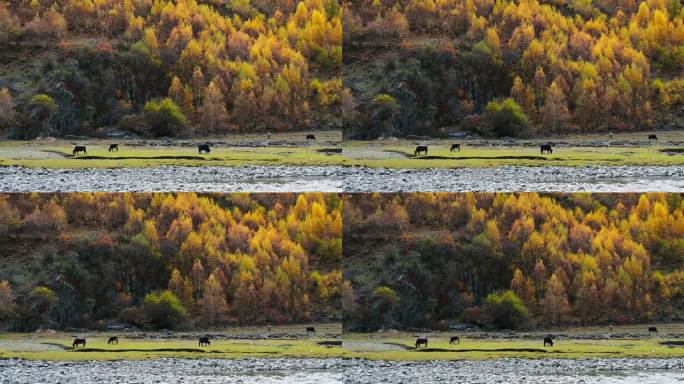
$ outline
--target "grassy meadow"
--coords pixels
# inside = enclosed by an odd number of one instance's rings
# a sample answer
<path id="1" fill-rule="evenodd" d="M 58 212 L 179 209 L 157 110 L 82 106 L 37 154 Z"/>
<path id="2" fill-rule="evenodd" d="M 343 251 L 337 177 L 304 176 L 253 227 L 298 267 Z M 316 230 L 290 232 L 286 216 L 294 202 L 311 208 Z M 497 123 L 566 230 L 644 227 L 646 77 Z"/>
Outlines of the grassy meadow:
<path id="1" fill-rule="evenodd" d="M 211 335 L 220 334 L 226 338 L 212 338 L 210 346 L 198 347 L 198 336 L 202 332 L 188 333 L 176 333 L 168 338 L 162 333 L 145 333 L 87 332 L 78 334 L 62 332 L 20 333 L 12 333 L 0 334 L 0 358 L 16 358 L 34 360 L 74 361 L 83 360 L 115 360 L 119 359 L 132 360 L 170 357 L 183 358 L 244 358 L 248 357 L 289 358 L 326 358 L 339 357 L 341 348 L 333 342 L 340 342 L 341 328 L 340 324 L 314 324 L 317 334 L 307 335 L 304 331 L 306 325 L 274 326 L 269 332 L 263 327 L 245 327 L 206 331 Z M 75 336 L 87 338 L 86 347 L 71 348 Z M 119 344 L 107 344 L 109 336 L 119 336 Z M 249 335 L 260 334 L 264 338 L 250 339 Z M 270 338 L 266 332 L 275 336 Z"/>
<path id="2" fill-rule="evenodd" d="M 611 331 L 606 327 L 588 327 L 541 331 L 530 333 L 519 332 L 513 335 L 493 334 L 469 332 L 430 332 L 426 333 L 404 332 L 345 333 L 343 348 L 346 356 L 378 360 L 411 360 L 415 361 L 434 360 L 470 360 L 504 358 L 623 358 L 627 357 L 642 358 L 684 358 L 684 345 L 679 346 L 667 345 L 668 341 L 678 341 L 684 333 L 684 324 L 675 324 L 665 325 L 657 324 L 658 334 L 647 334 L 647 325 L 617 326 Z M 562 336 L 554 339 L 554 347 L 543 347 L 543 337 L 545 333 Z M 429 338 L 428 347 L 415 348 L 415 339 L 419 336 Z M 451 335 L 460 335 L 460 343 L 448 344 Z M 588 334 L 593 334 L 591 339 L 584 338 Z"/>
<path id="3" fill-rule="evenodd" d="M 306 142 L 304 133 L 290 133 L 272 134 L 270 138 L 265 135 L 252 134 L 208 139 L 209 142 L 221 142 L 227 146 L 213 146 L 209 154 L 199 154 L 197 145 L 208 140 L 176 140 L 170 145 L 161 145 L 163 141 L 141 141 L 101 140 L 93 139 L 78 141 L 70 140 L 0 141 L 0 166 L 21 166 L 33 168 L 89 168 L 146 167 L 170 165 L 185 166 L 230 166 L 253 165 L 332 165 L 340 163 L 340 155 L 329 150 L 340 147 L 341 134 L 338 130 L 314 132 L 317 142 Z M 72 152 L 75 145 L 86 145 L 88 153 L 74 156 Z M 108 152 L 111 143 L 119 143 L 119 151 Z M 250 146 L 242 143 L 258 144 L 261 146 Z"/>
<path id="4" fill-rule="evenodd" d="M 516 166 L 565 166 L 684 165 L 684 132 L 658 132 L 659 141 L 651 143 L 645 140 L 647 133 L 627 133 L 610 136 L 598 134 L 555 137 L 526 141 L 527 145 L 509 145 L 500 140 L 481 141 L 477 140 L 435 139 L 425 141 L 405 140 L 343 141 L 339 130 L 314 132 L 317 142 L 306 142 L 304 133 L 289 133 L 273 134 L 269 140 L 264 134 L 237 135 L 208 140 L 221 142 L 227 145 L 213 147 L 210 154 L 198 154 L 196 144 L 207 140 L 186 140 L 183 145 L 161 145 L 162 141 L 123 141 L 94 139 L 82 141 L 67 140 L 11 141 L 0 141 L 0 166 L 21 166 L 33 168 L 101 168 L 171 166 L 221 166 L 268 165 L 363 166 L 375 168 L 443 168 Z M 541 154 L 537 144 L 547 141 L 564 143 L 554 148 L 553 154 Z M 413 156 L 417 144 L 426 144 L 429 148 L 428 155 Z M 71 155 L 74 145 L 87 145 L 88 154 Z M 120 151 L 108 152 L 110 143 L 119 143 Z M 461 151 L 450 152 L 451 143 L 461 143 Z M 587 146 L 587 142 L 613 143 L 600 146 Z M 339 150 L 341 144 L 343 154 L 330 151 L 335 148 Z M 258 143 L 264 146 L 250 146 L 243 143 Z"/>
<path id="5" fill-rule="evenodd" d="M 684 142 L 684 132 L 674 131 L 670 132 L 656 132 L 659 139 L 656 143 L 647 141 L 648 133 L 595 134 L 545 137 L 532 140 L 516 140 L 514 145 L 502 140 L 490 140 L 486 141 L 454 139 L 350 141 L 344 141 L 344 156 L 351 164 L 372 167 L 403 168 L 439 168 L 517 166 L 560 166 L 677 165 L 684 164 L 684 153 L 681 146 Z M 553 154 L 541 154 L 539 144 L 549 142 L 563 144 L 553 147 Z M 413 155 L 418 144 L 429 146 L 428 154 Z M 462 150 L 450 152 L 450 148 L 453 143 L 459 143 Z"/>
<path id="6" fill-rule="evenodd" d="M 659 334 L 648 335 L 646 326 L 616 326 L 611 332 L 605 327 L 589 327 L 510 334 L 469 332 L 436 332 L 420 333 L 401 331 L 366 333 L 344 333 L 342 348 L 332 343 L 340 341 L 340 326 L 336 324 L 316 324 L 317 335 L 306 335 L 302 330 L 303 326 L 272 327 L 271 333 L 281 335 L 271 338 L 249 339 L 243 335 L 265 332 L 264 327 L 242 327 L 229 330 L 207 331 L 211 334 L 220 333 L 226 337 L 213 339 L 209 347 L 198 347 L 197 334 L 176 333 L 171 338 L 161 338 L 163 333 L 148 333 L 143 336 L 135 333 L 89 332 L 78 336 L 88 338 L 86 347 L 71 348 L 74 335 L 65 332 L 47 333 L 9 333 L 0 335 L 0 358 L 13 358 L 61 361 L 174 358 L 224 358 L 229 359 L 253 357 L 274 358 L 361 358 L 375 360 L 425 361 L 430 360 L 473 360 L 507 358 L 529 358 L 533 359 L 556 358 L 684 358 L 684 346 L 669 345 L 665 342 L 680 340 L 684 324 L 658 325 Z M 545 332 L 562 336 L 555 339 L 553 347 L 543 347 L 542 337 Z M 414 343 L 417 336 L 429 337 L 429 346 L 416 349 Z M 119 336 L 119 344 L 107 345 L 107 338 L 113 335 Z M 451 335 L 460 335 L 460 343 L 448 344 Z M 582 338 L 587 334 L 593 334 L 593 339 Z"/>

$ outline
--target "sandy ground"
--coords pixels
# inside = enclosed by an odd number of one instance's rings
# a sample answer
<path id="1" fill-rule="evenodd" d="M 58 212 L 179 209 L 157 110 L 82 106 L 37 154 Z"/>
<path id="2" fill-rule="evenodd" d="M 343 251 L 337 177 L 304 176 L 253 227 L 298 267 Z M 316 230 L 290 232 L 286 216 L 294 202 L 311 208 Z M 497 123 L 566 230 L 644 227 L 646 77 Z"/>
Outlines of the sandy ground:
<path id="1" fill-rule="evenodd" d="M 60 154 L 52 152 L 44 151 L 40 149 L 32 148 L 0 148 L 0 158 L 17 159 L 46 159 L 53 158 L 55 159 L 64 158 L 64 156 Z"/>
<path id="2" fill-rule="evenodd" d="M 42 351 L 51 350 L 61 350 L 64 349 L 58 346 L 45 343 L 40 340 L 36 339 L 10 340 L 4 340 L 0 339 L 0 350 L 12 351 L 19 352 Z"/>

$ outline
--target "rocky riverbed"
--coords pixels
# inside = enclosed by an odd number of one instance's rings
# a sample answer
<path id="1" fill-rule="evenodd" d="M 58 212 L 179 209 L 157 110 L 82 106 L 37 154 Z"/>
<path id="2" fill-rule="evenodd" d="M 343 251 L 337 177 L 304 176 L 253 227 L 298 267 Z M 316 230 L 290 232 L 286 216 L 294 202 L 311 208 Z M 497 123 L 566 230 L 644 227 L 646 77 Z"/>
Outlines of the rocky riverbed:
<path id="1" fill-rule="evenodd" d="M 96 383 L 144 384 L 153 383 L 239 383 L 243 384 L 260 383 L 266 384 L 285 383 L 320 384 L 342 383 L 346 362 L 340 359 L 244 359 L 232 360 L 210 359 L 168 359 L 129 361 L 125 360 L 109 361 L 86 361 L 72 362 L 32 361 L 11 359 L 7 360 L 0 360 L 0 384 L 59 383 L 81 383 L 85 384 Z"/>
<path id="2" fill-rule="evenodd" d="M 244 359 L 232 360 L 210 359 L 168 359 L 129 361 L 123 360 L 109 361 L 54 362 L 18 360 L 14 359 L 0 360 L 0 384 L 41 383 L 64 383 L 68 382 L 91 383 L 109 382 L 126 383 L 244 383 L 286 383 L 319 384 L 343 383 L 350 384 L 395 383 L 493 383 L 520 384 L 525 383 L 584 384 L 599 383 L 625 383 L 656 384 L 681 383 L 684 379 L 684 359 L 504 359 L 473 361 L 437 361 L 419 362 L 397 361 L 375 361 L 352 359 Z"/>
<path id="3" fill-rule="evenodd" d="M 430 191 L 463 192 L 467 191 L 492 192 L 521 192 L 526 191 L 549 192 L 636 192 L 659 191 L 667 192 L 684 191 L 684 166 L 613 166 L 567 167 L 549 166 L 539 167 L 504 166 L 488 168 L 465 168 L 399 169 L 355 167 L 353 172 L 345 173 L 344 190 L 350 192 L 401 192 Z"/>
<path id="4" fill-rule="evenodd" d="M 345 368 L 344 382 L 348 384 L 393 383 L 461 383 L 468 384 L 483 383 L 520 384 L 525 383 L 582 384 L 600 383 L 604 384 L 621 383 L 659 384 L 680 383 L 684 380 L 684 359 L 507 359 L 475 361 L 439 361 L 417 362 L 375 361 L 360 360 Z"/>
<path id="5" fill-rule="evenodd" d="M 11 167 L 0 167 L 0 192 L 58 192 L 91 191 L 125 192 L 130 191 L 158 192 L 173 191 L 218 192 L 300 192 L 310 191 L 331 192 L 391 192 L 444 191 L 457 192 L 470 191 L 493 192 L 497 191 L 508 192 L 536 191 L 541 192 L 643 192 L 654 191 L 673 192 L 684 191 L 684 166 L 607 166 L 585 167 L 533 167 L 511 166 L 487 168 L 464 168 L 400 169 L 334 166 L 266 166 L 206 167 L 163 166 L 157 167 L 100 169 L 96 168 L 72 169 L 58 169 Z"/>
<path id="6" fill-rule="evenodd" d="M 57 169 L 14 167 L 0 167 L 0 192 L 63 192 L 86 191 L 119 192 L 158 192 L 181 191 L 208 192 L 342 192 L 346 168 L 337 166 L 251 166 L 229 167 L 204 167 L 163 166 L 159 167 L 98 169 L 100 168 L 66 169 Z"/>

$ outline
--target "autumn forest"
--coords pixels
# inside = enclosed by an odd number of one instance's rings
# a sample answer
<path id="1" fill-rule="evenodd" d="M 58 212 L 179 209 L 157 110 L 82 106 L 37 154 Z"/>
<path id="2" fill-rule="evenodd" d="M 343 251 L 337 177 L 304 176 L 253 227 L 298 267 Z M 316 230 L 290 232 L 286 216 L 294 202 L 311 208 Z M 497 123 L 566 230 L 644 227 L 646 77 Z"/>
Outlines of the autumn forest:
<path id="1" fill-rule="evenodd" d="M 142 136 L 201 136 L 232 133 L 344 129 L 348 138 L 419 135 L 443 136 L 454 130 L 506 137 L 589 132 L 684 128 L 684 9 L 679 0 L 498 0 L 354 0 L 343 3 L 336 0 L 232 0 L 227 2 L 192 0 L 14 0 L 0 3 L 0 129 L 5 137 L 19 139 L 75 135 L 100 136 L 112 128 Z"/>
<path id="2" fill-rule="evenodd" d="M 13 194 L 0 196 L 0 304 L 0 328 L 19 330 L 74 327 L 97 329 L 113 323 L 160 329 L 316 321 L 339 321 L 342 280 L 341 263 L 341 200 L 337 194 L 261 194 L 199 195 L 192 193 L 168 194 L 138 194 L 74 193 L 70 194 Z"/>
<path id="3" fill-rule="evenodd" d="M 0 329 L 27 330 L 77 327 L 98 329 L 114 323 L 149 329 L 207 328 L 234 325 L 343 321 L 345 328 L 356 331 L 415 327 L 439 329 L 456 322 L 487 329 L 527 329 L 537 327 L 682 320 L 684 313 L 684 197 L 679 194 L 408 193 L 404 194 L 219 194 L 72 193 L 66 194 L 0 194 L 0 303 Z"/>
<path id="4" fill-rule="evenodd" d="M 445 328 L 454 322 L 509 329 L 543 326 L 577 325 L 682 320 L 684 289 L 684 200 L 680 194 L 567 194 L 410 193 L 406 194 L 349 194 L 344 200 L 344 275 L 351 283 L 351 290 L 344 293 L 345 327 L 351 330 L 371 330 L 414 327 Z"/>
<path id="5" fill-rule="evenodd" d="M 337 108 L 341 88 L 342 30 L 338 0 L 277 1 L 117 0 L 90 0 L 26 1 L 14 0 L 0 2 L 0 127 L 10 139 L 73 135 L 102 135 L 101 128 L 112 127 L 145 136 L 201 135 L 249 132 L 339 128 Z"/>
<path id="6" fill-rule="evenodd" d="M 507 137 L 589 132 L 684 128 L 684 10 L 679 0 L 552 0 L 353 0 L 346 3 L 343 13 L 344 39 L 344 92 L 342 96 L 342 112 L 348 137 L 365 139 L 392 136 L 421 135 L 444 136 L 455 129 L 482 134 Z"/>

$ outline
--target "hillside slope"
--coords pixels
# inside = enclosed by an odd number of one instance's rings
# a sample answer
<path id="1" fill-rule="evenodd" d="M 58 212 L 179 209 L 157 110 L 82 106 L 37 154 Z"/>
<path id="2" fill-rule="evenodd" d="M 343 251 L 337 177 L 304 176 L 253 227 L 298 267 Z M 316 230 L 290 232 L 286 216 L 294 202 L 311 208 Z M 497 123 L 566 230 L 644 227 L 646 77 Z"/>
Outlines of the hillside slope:
<path id="1" fill-rule="evenodd" d="M 15 0 L 0 4 L 0 127 L 11 138 L 29 138 L 39 136 L 96 135 L 104 133 L 99 128 L 117 127 L 126 131 L 152 136 L 222 134 L 236 132 L 330 129 L 339 127 L 337 108 L 339 104 L 342 35 L 339 6 L 336 0 L 272 1 L 118 0 L 63 0 L 30 2 Z M 168 97 L 173 103 L 160 118 L 143 113 L 148 102 Z M 155 103 L 146 109 L 154 112 Z"/>
<path id="2" fill-rule="evenodd" d="M 343 109 L 347 137 L 364 139 L 386 136 L 428 135 L 443 136 L 455 129 L 500 136 L 540 136 L 560 133 L 684 128 L 684 12 L 679 1 L 602 1 L 472 0 L 427 1 L 401 0 L 397 1 L 349 1 L 344 11 L 344 78 Z"/>
<path id="3" fill-rule="evenodd" d="M 447 321 L 462 321 L 484 326 L 495 325 L 487 309 L 491 294 L 511 290 L 527 311 L 527 320 L 517 326 L 620 323 L 639 321 L 681 319 L 683 315 L 681 302 L 684 292 L 684 202 L 679 194 L 487 194 L 418 193 L 414 194 L 362 194 L 345 196 L 344 205 L 344 272 L 354 291 L 353 298 L 345 301 L 346 327 L 353 330 L 373 330 L 383 328 L 444 327 Z"/>
<path id="4" fill-rule="evenodd" d="M 156 292 L 170 290 L 180 311 L 188 314 L 188 321 L 172 325 L 219 326 L 224 324 L 279 323 L 314 320 L 330 321 L 339 319 L 341 276 L 341 209 L 338 195 L 331 194 L 196 195 L 192 193 L 172 194 L 31 194 L 0 195 L 0 207 L 4 214 L 0 220 L 0 328 L 32 330 L 38 327 L 95 327 L 110 322 L 121 322 L 143 326 L 155 326 L 145 305 Z"/>

